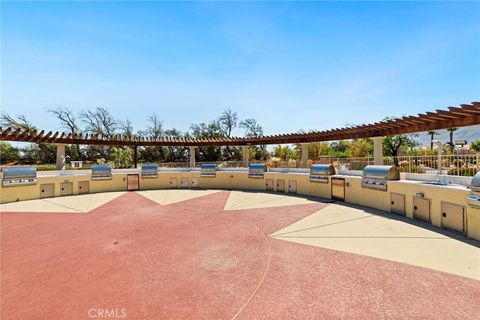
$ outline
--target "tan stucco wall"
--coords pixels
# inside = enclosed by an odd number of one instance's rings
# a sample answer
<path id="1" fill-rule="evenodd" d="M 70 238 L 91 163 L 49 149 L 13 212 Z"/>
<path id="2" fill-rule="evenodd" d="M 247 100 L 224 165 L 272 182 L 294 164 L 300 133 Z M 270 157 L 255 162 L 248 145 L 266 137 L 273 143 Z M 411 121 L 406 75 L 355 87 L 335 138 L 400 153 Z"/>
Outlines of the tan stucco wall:
<path id="1" fill-rule="evenodd" d="M 405 208 L 407 217 L 413 218 L 413 198 L 417 192 L 424 192 L 424 197 L 431 200 L 431 223 L 436 226 L 441 227 L 441 201 L 446 201 L 464 206 L 466 211 L 466 224 L 467 236 L 480 240 L 480 210 L 467 206 L 468 189 L 464 188 L 445 187 L 415 183 L 408 181 L 393 181 L 388 183 L 388 191 L 380 191 L 361 187 L 361 177 L 353 176 L 338 176 L 345 179 L 346 184 L 345 191 L 345 201 L 390 212 L 390 193 L 397 193 L 405 195 Z M 161 172 L 157 178 L 140 178 L 140 190 L 165 189 L 170 187 L 170 178 L 177 178 L 179 188 L 181 177 L 189 178 L 187 187 L 191 187 L 191 178 L 199 178 L 199 188 L 212 189 L 238 189 L 265 190 L 265 179 L 272 179 L 275 185 L 278 180 L 285 180 L 285 193 L 288 193 L 288 181 L 296 181 L 298 194 L 327 198 L 331 198 L 331 183 L 326 184 L 309 181 L 309 175 L 297 173 L 282 173 L 266 172 L 264 178 L 249 178 L 247 172 L 229 171 L 218 171 L 215 177 L 200 177 L 200 172 Z M 5 203 L 26 200 L 36 199 L 40 197 L 40 184 L 55 183 L 55 196 L 60 196 L 60 182 L 73 182 L 73 195 L 78 194 L 78 181 L 90 181 L 90 192 L 92 193 L 127 190 L 127 174 L 119 173 L 114 173 L 111 180 L 91 180 L 90 175 L 48 176 L 38 178 L 38 184 L 34 185 L 0 188 L 1 198 L 1 203 Z"/>

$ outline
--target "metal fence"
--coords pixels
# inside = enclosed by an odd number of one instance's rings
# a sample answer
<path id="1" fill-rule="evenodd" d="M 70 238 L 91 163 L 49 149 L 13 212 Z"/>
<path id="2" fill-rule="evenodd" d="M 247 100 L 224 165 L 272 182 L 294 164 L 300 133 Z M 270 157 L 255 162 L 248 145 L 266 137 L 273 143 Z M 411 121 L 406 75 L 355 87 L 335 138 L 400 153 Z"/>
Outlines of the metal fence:
<path id="1" fill-rule="evenodd" d="M 437 155 L 429 156 L 409 156 L 383 157 L 383 165 L 394 165 L 398 166 L 401 172 L 435 174 L 440 173 L 439 168 L 439 160 Z M 441 156 L 441 174 L 456 176 L 471 176 L 480 171 L 480 153 L 475 154 L 445 155 Z M 312 164 L 332 164 L 338 168 L 350 170 L 363 170 L 365 166 L 374 164 L 374 157 L 362 157 L 340 158 L 325 156 L 317 159 L 309 161 L 309 166 Z M 252 160 L 251 163 L 266 162 L 269 167 L 274 168 L 302 168 L 301 161 L 297 160 L 281 161 L 260 161 Z M 203 163 L 215 163 L 221 167 L 228 168 L 243 167 L 243 161 L 219 161 L 217 162 L 196 162 L 197 168 Z M 188 162 L 162 162 L 157 164 L 161 167 L 173 168 L 184 167 L 190 166 Z"/>
<path id="2" fill-rule="evenodd" d="M 424 156 L 409 156 L 383 157 L 383 165 L 394 165 L 398 166 L 401 172 L 414 173 L 419 173 L 436 174 L 441 172 L 441 174 L 457 176 L 472 176 L 480 171 L 480 153 L 475 154 L 449 155 L 442 155 L 440 159 L 440 165 L 438 155 Z M 315 163 L 330 163 L 338 167 L 350 170 L 361 170 L 368 165 L 374 164 L 374 157 L 354 158 L 338 158 L 326 157 L 312 162 Z"/>

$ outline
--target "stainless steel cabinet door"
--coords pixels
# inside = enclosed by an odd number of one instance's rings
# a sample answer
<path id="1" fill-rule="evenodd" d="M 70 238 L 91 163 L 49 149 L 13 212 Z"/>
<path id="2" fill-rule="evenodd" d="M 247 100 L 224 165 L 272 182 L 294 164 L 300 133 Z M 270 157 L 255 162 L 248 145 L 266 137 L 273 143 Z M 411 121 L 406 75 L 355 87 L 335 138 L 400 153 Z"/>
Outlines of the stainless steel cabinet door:
<path id="1" fill-rule="evenodd" d="M 331 179 L 332 189 L 332 199 L 344 201 L 345 199 L 345 179 L 333 178 Z"/>
<path id="2" fill-rule="evenodd" d="M 127 190 L 130 191 L 139 190 L 139 175 L 137 174 L 128 174 L 127 177 Z"/>

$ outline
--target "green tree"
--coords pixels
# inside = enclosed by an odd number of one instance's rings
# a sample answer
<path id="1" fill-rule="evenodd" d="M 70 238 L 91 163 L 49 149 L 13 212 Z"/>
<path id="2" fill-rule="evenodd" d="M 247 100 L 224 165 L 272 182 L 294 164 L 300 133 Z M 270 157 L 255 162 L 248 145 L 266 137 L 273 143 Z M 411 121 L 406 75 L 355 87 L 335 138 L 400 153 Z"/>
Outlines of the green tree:
<path id="1" fill-rule="evenodd" d="M 373 142 L 371 139 L 367 139 L 361 138 L 363 139 L 354 139 L 351 143 L 349 147 L 348 152 L 352 157 L 368 157 L 372 155 L 373 153 Z"/>
<path id="2" fill-rule="evenodd" d="M 208 124 L 204 123 L 196 124 L 192 124 L 190 128 L 192 137 L 199 139 L 218 138 L 223 136 L 221 132 L 217 121 L 212 121 Z M 217 161 L 221 159 L 222 153 L 221 148 L 217 146 L 210 146 L 206 147 L 198 147 L 198 157 L 200 161 Z"/>
<path id="3" fill-rule="evenodd" d="M 476 141 L 472 141 L 470 147 L 473 151 L 480 152 L 480 140 L 474 140 Z"/>
<path id="4" fill-rule="evenodd" d="M 402 149 L 414 146 L 415 145 L 414 136 L 412 135 L 397 135 L 393 136 L 388 136 L 383 139 L 383 152 L 385 156 L 390 156 L 394 157 L 394 165 L 399 166 L 397 157 Z"/>
<path id="5" fill-rule="evenodd" d="M 132 164 L 133 161 L 132 152 L 131 148 L 125 147 L 126 148 L 118 147 L 112 147 L 110 150 L 110 154 L 109 158 L 114 162 L 116 168 L 130 168 Z"/>
<path id="6" fill-rule="evenodd" d="M 274 150 L 274 156 L 279 158 L 284 161 L 287 161 L 293 158 L 295 153 L 288 145 L 283 146 L 281 145 L 277 145 Z"/>
<path id="7" fill-rule="evenodd" d="M 341 140 L 339 141 L 335 141 L 330 144 L 331 149 L 330 156 L 343 158 L 349 156 L 348 151 L 350 147 L 351 144 L 352 143 L 346 140 Z"/>
<path id="8" fill-rule="evenodd" d="M 240 121 L 239 127 L 245 129 L 245 137 L 250 138 L 257 138 L 263 136 L 263 128 L 255 119 L 251 118 Z M 252 159 L 265 159 L 267 154 L 266 149 L 266 145 L 257 145 L 249 147 L 249 151 L 250 157 Z"/>
<path id="9" fill-rule="evenodd" d="M 20 153 L 19 149 L 14 147 L 9 143 L 1 141 L 0 142 L 0 164 L 13 163 L 17 163 L 20 159 Z"/>

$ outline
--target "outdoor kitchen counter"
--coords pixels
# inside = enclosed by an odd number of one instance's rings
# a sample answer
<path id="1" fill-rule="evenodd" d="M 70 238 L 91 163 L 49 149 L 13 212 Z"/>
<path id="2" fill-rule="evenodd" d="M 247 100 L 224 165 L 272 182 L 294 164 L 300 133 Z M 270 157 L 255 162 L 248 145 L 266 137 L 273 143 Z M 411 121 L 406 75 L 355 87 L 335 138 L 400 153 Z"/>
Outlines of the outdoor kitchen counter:
<path id="1" fill-rule="evenodd" d="M 406 217 L 413 218 L 414 199 L 420 196 L 430 202 L 430 221 L 432 225 L 442 227 L 442 204 L 449 203 L 463 207 L 465 219 L 465 232 L 469 237 L 480 240 L 480 210 L 467 205 L 469 190 L 466 186 L 458 184 L 442 185 L 430 184 L 426 181 L 410 180 L 400 180 L 388 181 L 386 191 L 371 189 L 362 187 L 362 175 L 340 174 L 329 176 L 328 184 L 310 181 L 310 175 L 303 171 L 280 172 L 282 171 L 265 172 L 263 177 L 252 178 L 248 176 L 248 171 L 244 169 L 225 169 L 217 170 L 214 177 L 203 177 L 198 169 L 160 169 L 157 177 L 141 177 L 141 169 L 112 169 L 112 178 L 103 180 L 92 180 L 90 170 L 69 170 L 67 175 L 62 175 L 62 171 L 52 171 L 38 172 L 38 184 L 5 187 L 1 187 L 1 203 L 41 198 L 41 188 L 46 185 L 54 186 L 53 197 L 62 196 L 61 185 L 65 183 L 71 183 L 73 195 L 83 193 L 85 189 L 80 190 L 80 184 L 89 184 L 88 192 L 92 193 L 127 190 L 127 180 L 129 174 L 139 174 L 139 188 L 145 190 L 199 187 L 205 189 L 241 189 L 289 193 L 326 198 L 331 198 L 331 178 L 345 179 L 345 202 L 356 204 L 389 212 L 391 208 L 392 194 L 404 198 L 404 213 Z"/>

